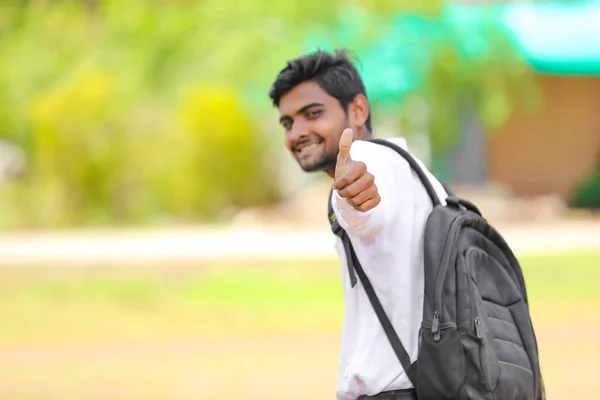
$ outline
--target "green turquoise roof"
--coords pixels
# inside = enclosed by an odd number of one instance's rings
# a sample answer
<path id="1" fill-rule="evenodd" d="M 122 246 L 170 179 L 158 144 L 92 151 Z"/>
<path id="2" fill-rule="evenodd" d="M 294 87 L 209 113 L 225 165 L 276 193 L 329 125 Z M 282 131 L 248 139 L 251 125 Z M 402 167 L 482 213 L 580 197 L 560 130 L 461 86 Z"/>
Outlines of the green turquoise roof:
<path id="1" fill-rule="evenodd" d="M 490 50 L 489 36 L 484 31 L 492 26 L 507 35 L 533 68 L 541 73 L 568 75 L 600 75 L 600 1 L 566 1 L 562 2 L 497 4 L 493 6 L 483 6 L 463 4 L 448 4 L 440 17 L 434 20 L 411 14 L 400 15 L 393 19 L 390 32 L 373 43 L 365 50 L 359 52 L 360 68 L 371 97 L 377 99 L 397 99 L 399 95 L 419 85 L 422 78 L 421 72 L 427 64 L 435 45 L 441 41 L 452 43 L 463 57 L 475 59 L 482 57 Z M 344 17 L 340 26 L 331 33 L 336 43 L 342 43 L 351 48 L 355 37 L 360 34 L 360 13 L 355 12 Z M 306 51 L 313 51 L 318 47 L 328 49 L 333 47 L 327 38 L 309 35 L 306 39 Z"/>

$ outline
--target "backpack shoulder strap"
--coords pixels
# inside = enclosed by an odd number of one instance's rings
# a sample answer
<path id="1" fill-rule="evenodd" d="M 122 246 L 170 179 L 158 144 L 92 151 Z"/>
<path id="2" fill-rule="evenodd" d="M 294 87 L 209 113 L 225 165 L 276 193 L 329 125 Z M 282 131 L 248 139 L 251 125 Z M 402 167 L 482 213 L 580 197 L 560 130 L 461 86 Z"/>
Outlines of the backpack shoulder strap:
<path id="1" fill-rule="evenodd" d="M 351 255 L 355 252 L 354 251 L 346 233 L 340 225 L 333 209 L 332 202 L 333 190 L 329 192 L 328 205 L 328 214 L 331 228 L 333 233 L 341 239 L 344 247 L 347 262 L 347 266 L 351 284 L 352 289 L 357 283 L 357 279 L 355 273 L 354 259 L 357 257 Z"/>
<path id="2" fill-rule="evenodd" d="M 402 156 L 407 162 L 411 168 L 417 175 L 427 192 L 434 206 L 434 207 L 441 204 L 439 197 L 427 175 L 413 156 L 408 151 L 397 145 L 389 141 L 382 139 L 371 139 L 370 141 L 390 148 Z M 446 185 L 442 184 L 450 196 L 452 192 L 446 189 Z"/>
<path id="3" fill-rule="evenodd" d="M 339 224 L 335 215 L 331 201 L 333 191 L 329 193 L 328 207 L 330 224 L 333 233 L 341 239 L 345 250 L 348 269 L 352 287 L 357 283 L 354 271 L 356 271 L 375 312 L 383 328 L 390 343 L 402 366 L 407 375 L 416 388 L 416 363 L 411 364 L 410 358 L 399 338 L 391 322 L 381 304 L 370 281 L 364 271 L 356 255 L 348 235 L 345 231 Z"/>

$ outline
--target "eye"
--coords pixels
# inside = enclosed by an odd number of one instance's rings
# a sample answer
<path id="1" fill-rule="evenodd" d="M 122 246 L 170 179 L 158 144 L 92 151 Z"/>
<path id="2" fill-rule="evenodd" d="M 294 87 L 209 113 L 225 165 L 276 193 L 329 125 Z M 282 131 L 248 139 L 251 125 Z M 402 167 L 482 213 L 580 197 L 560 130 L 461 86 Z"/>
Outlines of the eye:
<path id="1" fill-rule="evenodd" d="M 291 130 L 292 125 L 292 121 L 287 119 L 283 120 L 281 122 L 282 127 L 287 131 Z"/>
<path id="2" fill-rule="evenodd" d="M 309 110 L 311 111 L 307 111 L 306 116 L 307 119 L 312 119 L 316 118 L 322 114 L 324 112 L 321 110 Z"/>

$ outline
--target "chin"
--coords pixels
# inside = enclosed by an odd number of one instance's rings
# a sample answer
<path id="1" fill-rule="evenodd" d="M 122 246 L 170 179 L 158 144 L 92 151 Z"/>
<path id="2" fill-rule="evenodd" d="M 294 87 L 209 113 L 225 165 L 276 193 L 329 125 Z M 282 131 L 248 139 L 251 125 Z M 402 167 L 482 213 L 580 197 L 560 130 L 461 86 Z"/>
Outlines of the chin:
<path id="1" fill-rule="evenodd" d="M 309 163 L 303 164 L 305 163 L 299 163 L 299 164 L 301 168 L 304 172 L 313 172 L 320 171 L 322 168 L 318 165 L 313 164 L 315 163 Z"/>
<path id="2" fill-rule="evenodd" d="M 328 169 L 329 163 L 325 162 L 328 160 L 324 160 L 323 159 L 319 160 L 315 160 L 317 161 L 312 160 L 309 162 L 304 162 L 298 161 L 301 168 L 304 172 L 308 172 L 327 171 Z M 335 169 L 335 165 L 334 163 L 334 167 Z"/>

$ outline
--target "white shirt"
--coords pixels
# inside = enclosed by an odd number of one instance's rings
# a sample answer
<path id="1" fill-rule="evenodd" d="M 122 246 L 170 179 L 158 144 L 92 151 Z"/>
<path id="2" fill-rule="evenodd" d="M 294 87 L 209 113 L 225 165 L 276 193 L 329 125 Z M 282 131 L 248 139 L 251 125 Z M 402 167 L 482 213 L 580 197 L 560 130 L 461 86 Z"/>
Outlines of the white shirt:
<path id="1" fill-rule="evenodd" d="M 422 319 L 424 287 L 423 243 L 425 226 L 432 207 L 432 203 L 419 179 L 402 156 L 387 147 L 366 141 L 357 141 L 352 144 L 350 155 L 353 161 L 363 161 L 373 176 L 382 201 L 377 207 L 365 213 L 354 210 L 334 190 L 332 204 L 338 221 L 348 234 L 360 262 L 412 362 L 418 357 L 418 334 Z M 337 400 L 355 400 L 362 394 L 372 395 L 388 390 L 412 388 L 412 386 L 390 344 L 358 277 L 356 286 L 351 287 L 344 249 L 341 240 L 337 237 L 336 248 L 341 261 L 345 310 L 340 357 L 337 396 Z M 420 162 L 444 205 L 446 194 L 442 186 Z M 400 137 L 387 140 L 407 149 L 406 141 Z"/>

